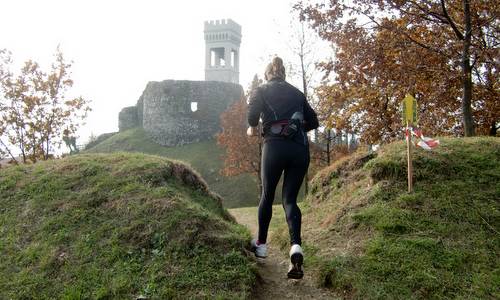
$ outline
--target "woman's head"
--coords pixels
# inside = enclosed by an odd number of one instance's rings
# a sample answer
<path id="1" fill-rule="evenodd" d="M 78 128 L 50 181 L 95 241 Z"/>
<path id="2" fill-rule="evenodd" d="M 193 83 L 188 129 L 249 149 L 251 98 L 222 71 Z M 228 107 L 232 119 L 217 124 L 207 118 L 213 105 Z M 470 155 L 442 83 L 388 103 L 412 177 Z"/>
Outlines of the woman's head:
<path id="1" fill-rule="evenodd" d="M 274 79 L 280 79 L 285 80 L 286 77 L 285 70 L 282 59 L 281 58 L 277 56 L 273 58 L 272 62 L 267 65 L 265 72 L 265 79 L 268 81 Z"/>

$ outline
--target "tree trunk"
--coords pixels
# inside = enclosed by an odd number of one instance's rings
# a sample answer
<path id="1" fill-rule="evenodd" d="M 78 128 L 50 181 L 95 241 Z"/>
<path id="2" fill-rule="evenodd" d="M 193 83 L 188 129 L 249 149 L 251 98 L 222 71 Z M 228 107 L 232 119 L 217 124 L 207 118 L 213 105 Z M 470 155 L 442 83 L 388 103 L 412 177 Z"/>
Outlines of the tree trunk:
<path id="1" fill-rule="evenodd" d="M 0 140 L 0 142 L 4 147 L 7 152 L 11 158 L 15 163 L 16 164 L 18 164 L 18 161 L 17 160 L 13 155 L 10 150 L 4 142 Z"/>
<path id="2" fill-rule="evenodd" d="M 25 147 L 24 140 L 24 134 L 22 134 L 22 130 L 20 136 L 21 138 L 19 146 L 22 155 L 23 161 L 24 165 L 25 164 L 27 163 L 27 159 L 25 151 L 26 145 Z"/>
<path id="3" fill-rule="evenodd" d="M 342 144 L 342 131 L 338 129 L 337 129 L 335 134 L 336 144 L 336 145 L 341 146 Z"/>
<path id="4" fill-rule="evenodd" d="M 463 82 L 463 86 L 462 107 L 463 117 L 464 135 L 468 137 L 475 135 L 474 123 L 472 115 L 472 67 L 470 63 L 470 51 L 472 32 L 471 18 L 470 5 L 469 0 L 463 0 L 465 31 L 462 58 Z"/>
<path id="5" fill-rule="evenodd" d="M 331 131 L 330 129 L 326 129 L 327 133 L 327 146 L 326 152 L 327 158 L 327 166 L 331 165 L 330 164 L 330 150 L 331 136 Z"/>
<path id="6" fill-rule="evenodd" d="M 308 96 L 307 87 L 307 80 L 305 72 L 304 59 L 303 55 L 300 55 L 301 66 L 302 76 L 303 92 L 306 99 L 306 101 Z"/>
<path id="7" fill-rule="evenodd" d="M 49 151 L 50 141 L 49 137 L 47 137 L 46 142 L 46 152 L 44 156 L 45 160 L 48 160 L 49 156 Z"/>
<path id="8" fill-rule="evenodd" d="M 351 133 L 350 146 L 350 150 L 351 152 L 356 150 L 357 146 L 355 135 L 354 133 Z"/>
<path id="9" fill-rule="evenodd" d="M 490 136 L 496 136 L 497 134 L 498 126 L 497 128 L 497 123 L 496 121 L 492 121 L 492 122 L 489 133 Z"/>
<path id="10" fill-rule="evenodd" d="M 300 59 L 302 75 L 303 92 L 307 102 L 308 99 L 307 86 L 307 82 L 305 70 L 304 61 L 304 54 L 303 43 L 301 43 L 301 51 L 299 55 Z M 305 187 L 305 195 L 307 195 L 309 189 L 308 188 L 308 182 L 309 180 L 308 171 L 306 171 L 305 178 L 304 189 Z"/>
<path id="11" fill-rule="evenodd" d="M 33 147 L 32 159 L 33 163 L 36 163 L 37 159 L 37 152 L 36 145 L 36 141 L 33 137 L 32 149 Z"/>

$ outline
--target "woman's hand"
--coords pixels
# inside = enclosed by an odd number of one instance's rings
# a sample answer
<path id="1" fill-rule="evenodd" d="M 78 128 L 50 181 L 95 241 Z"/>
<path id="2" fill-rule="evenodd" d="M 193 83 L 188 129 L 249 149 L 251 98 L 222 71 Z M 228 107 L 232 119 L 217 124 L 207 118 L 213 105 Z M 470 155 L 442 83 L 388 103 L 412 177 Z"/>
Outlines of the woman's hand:
<path id="1" fill-rule="evenodd" d="M 258 134 L 258 128 L 256 127 L 248 127 L 247 131 L 247 135 L 250 136 L 257 136 Z"/>

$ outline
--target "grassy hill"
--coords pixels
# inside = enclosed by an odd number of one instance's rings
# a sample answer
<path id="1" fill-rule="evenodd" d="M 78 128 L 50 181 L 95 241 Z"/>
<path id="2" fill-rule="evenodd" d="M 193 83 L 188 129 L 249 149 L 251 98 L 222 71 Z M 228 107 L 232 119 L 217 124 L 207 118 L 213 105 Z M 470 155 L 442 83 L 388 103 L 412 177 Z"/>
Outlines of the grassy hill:
<path id="1" fill-rule="evenodd" d="M 222 207 L 220 198 L 209 191 L 202 179 L 183 164 L 154 156 L 120 153 L 116 154 L 83 154 L 33 165 L 13 166 L 0 170 L 0 299 L 135 299 L 141 295 L 151 299 L 184 298 L 211 298 L 235 299 L 247 297 L 255 280 L 253 266 L 242 250 L 249 238 L 248 231 L 236 223 Z"/>
<path id="2" fill-rule="evenodd" d="M 221 195 L 224 202 L 224 206 L 229 208 L 236 207 L 254 206 L 258 204 L 259 194 L 255 177 L 248 175 L 243 175 L 232 177 L 223 177 L 219 172 L 223 165 L 222 156 L 224 151 L 213 141 L 203 142 L 177 147 L 165 147 L 157 144 L 150 140 L 142 128 L 135 128 L 113 135 L 86 151 L 92 153 L 107 153 L 121 151 L 142 153 L 162 156 L 182 161 L 187 163 L 197 170 L 207 182 L 211 189 Z"/>
<path id="3" fill-rule="evenodd" d="M 500 299 L 500 138 L 469 138 L 455 139 L 445 138 L 436 150 L 427 152 L 417 148 L 414 161 L 415 177 L 414 193 L 407 194 L 405 146 L 402 142 L 386 145 L 376 154 L 357 153 L 320 172 L 314 179 L 303 212 L 303 231 L 306 255 L 306 269 L 310 272 L 315 272 L 319 283 L 336 291 L 341 298 L 357 299 Z M 279 237 L 282 248 L 288 250 L 288 231 L 282 226 Z"/>

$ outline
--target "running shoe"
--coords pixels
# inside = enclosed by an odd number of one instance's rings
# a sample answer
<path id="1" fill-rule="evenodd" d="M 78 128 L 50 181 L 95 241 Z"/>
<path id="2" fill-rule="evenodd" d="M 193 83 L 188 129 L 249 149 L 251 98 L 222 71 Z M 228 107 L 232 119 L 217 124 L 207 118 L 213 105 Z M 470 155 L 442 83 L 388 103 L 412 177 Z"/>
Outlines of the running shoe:
<path id="1" fill-rule="evenodd" d="M 303 252 L 301 246 L 297 244 L 293 244 L 291 248 L 289 253 L 290 257 L 290 265 L 288 273 L 288 278 L 293 279 L 299 279 L 303 278 L 303 272 L 302 268 L 303 262 Z"/>
<path id="2" fill-rule="evenodd" d="M 256 257 L 261 258 L 266 258 L 267 256 L 267 245 L 265 244 L 258 243 L 257 239 L 253 239 L 251 242 L 251 248 L 252 252 L 254 252 Z"/>

